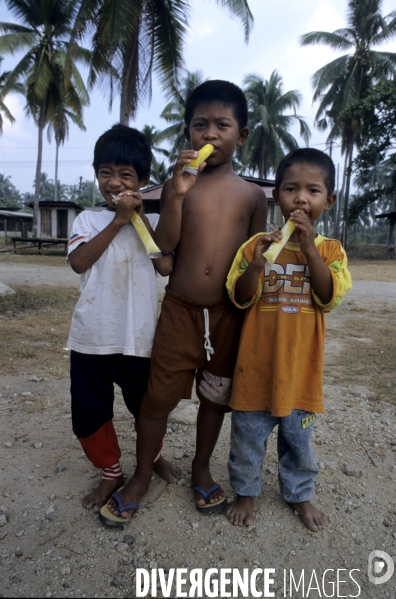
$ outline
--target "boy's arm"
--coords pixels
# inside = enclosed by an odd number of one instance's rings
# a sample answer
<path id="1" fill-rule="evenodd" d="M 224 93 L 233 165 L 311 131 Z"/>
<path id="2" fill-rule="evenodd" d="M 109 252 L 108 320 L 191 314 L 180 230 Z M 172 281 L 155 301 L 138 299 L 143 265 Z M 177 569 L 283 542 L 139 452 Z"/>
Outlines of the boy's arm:
<path id="1" fill-rule="evenodd" d="M 257 241 L 252 260 L 244 272 L 238 279 L 235 286 L 235 298 L 238 304 L 242 306 L 250 301 L 255 293 L 257 288 L 257 285 L 260 274 L 263 270 L 266 261 L 263 255 L 273 241 L 278 241 L 281 239 L 282 235 L 280 231 L 276 231 L 272 233 L 260 236 Z"/>
<path id="2" fill-rule="evenodd" d="M 164 254 L 157 258 L 152 259 L 152 261 L 154 268 L 160 275 L 164 277 L 168 276 L 172 273 L 173 269 L 173 263 L 174 261 L 173 254 Z M 155 235 L 155 230 L 153 228 L 149 219 L 145 214 L 141 213 L 140 215 L 146 227 L 153 239 Z"/>
<path id="3" fill-rule="evenodd" d="M 301 251 L 305 254 L 311 277 L 312 285 L 316 295 L 324 305 L 328 304 L 331 300 L 333 296 L 333 281 L 329 267 L 325 263 L 319 253 L 314 242 L 316 235 L 308 216 L 302 211 L 297 211 L 291 214 L 290 219 L 295 222 L 297 228 L 300 232 L 299 238 Z"/>
<path id="4" fill-rule="evenodd" d="M 256 206 L 254 211 L 251 217 L 249 226 L 248 237 L 249 238 L 260 232 L 264 232 L 268 229 L 267 224 L 267 214 L 268 208 L 266 196 L 263 190 L 259 186 L 255 184 L 251 184 L 252 186 L 254 195 L 253 198 L 255 201 Z"/>
<path id="5" fill-rule="evenodd" d="M 101 256 L 122 227 L 129 222 L 132 215 L 135 210 L 141 208 L 141 200 L 138 192 L 128 192 L 134 194 L 130 197 L 125 196 L 116 204 L 116 213 L 114 218 L 109 225 L 94 237 L 85 243 L 81 243 L 78 247 L 69 254 L 68 259 L 72 268 L 77 274 L 81 274 L 93 265 Z"/>
<path id="6" fill-rule="evenodd" d="M 160 275 L 164 277 L 168 276 L 172 273 L 173 269 L 173 265 L 174 261 L 173 254 L 169 254 L 153 259 L 152 261 L 154 268 Z"/>
<path id="7" fill-rule="evenodd" d="M 197 176 L 187 172 L 183 172 L 183 167 L 198 156 L 198 152 L 191 150 L 184 150 L 180 154 L 174 168 L 173 177 L 165 183 L 161 196 L 161 214 L 154 238 L 161 251 L 167 254 L 171 253 L 178 244 L 180 239 L 183 201 L 186 194 L 195 183 Z M 200 173 L 207 163 L 203 162 L 198 168 Z"/>

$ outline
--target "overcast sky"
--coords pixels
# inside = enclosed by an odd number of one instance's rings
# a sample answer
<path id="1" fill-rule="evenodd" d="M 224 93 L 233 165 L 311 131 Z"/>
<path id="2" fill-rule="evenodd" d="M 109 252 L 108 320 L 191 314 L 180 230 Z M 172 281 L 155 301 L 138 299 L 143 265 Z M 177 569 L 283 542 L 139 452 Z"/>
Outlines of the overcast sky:
<path id="1" fill-rule="evenodd" d="M 191 0 L 190 29 L 185 48 L 185 66 L 190 71 L 201 70 L 204 78 L 217 78 L 229 80 L 241 86 L 246 74 L 254 72 L 268 79 L 273 71 L 277 70 L 284 80 L 284 91 L 299 90 L 304 98 L 298 113 L 307 120 L 312 133 L 310 144 L 325 150 L 326 134 L 318 132 L 313 125 L 314 117 L 317 107 L 312 105 L 311 75 L 338 55 L 323 46 L 299 47 L 299 39 L 302 34 L 316 30 L 333 31 L 346 25 L 347 0 L 248 0 L 255 20 L 248 45 L 244 43 L 244 36 L 241 23 L 230 18 L 228 11 L 216 7 L 213 0 Z M 69 138 L 60 150 L 59 178 L 62 183 L 78 184 L 80 175 L 85 179 L 93 179 L 92 157 L 94 144 L 99 135 L 118 120 L 118 101 L 114 102 L 113 111 L 109 112 L 107 102 L 97 90 L 91 93 L 91 104 L 84 112 L 85 134 L 72 124 Z M 11 176 L 11 181 L 21 192 L 32 191 L 37 153 L 37 130 L 32 120 L 24 117 L 24 101 L 22 96 L 12 95 L 7 98 L 6 103 L 17 121 L 12 126 L 5 120 L 0 141 L 0 173 Z M 136 120 L 129 124 L 140 129 L 146 124 L 162 129 L 167 125 L 159 116 L 166 102 L 154 78 L 152 102 L 139 110 Z M 54 179 L 55 144 L 49 145 L 45 138 L 42 171 Z M 383 0 L 383 14 L 387 15 L 395 8 L 394 0 Z M 4 6 L 0 4 L 0 21 L 14 20 Z M 14 60 L 9 58 L 2 63 L 3 69 L 13 68 Z M 380 48 L 396 52 L 396 40 Z M 298 136 L 298 127 L 291 131 L 302 145 L 303 141 Z M 336 162 L 341 160 L 336 152 L 334 156 Z"/>

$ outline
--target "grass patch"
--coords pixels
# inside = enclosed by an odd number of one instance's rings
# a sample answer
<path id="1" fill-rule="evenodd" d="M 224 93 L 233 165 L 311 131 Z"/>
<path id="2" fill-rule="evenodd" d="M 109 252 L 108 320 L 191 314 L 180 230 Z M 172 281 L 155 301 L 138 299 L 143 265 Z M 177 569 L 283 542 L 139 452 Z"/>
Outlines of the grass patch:
<path id="1" fill-rule="evenodd" d="M 69 331 L 72 313 L 79 294 L 77 288 L 59 287 L 21 287 L 15 287 L 15 295 L 0 297 L 0 316 L 2 333 L 0 343 L 0 376 L 13 375 L 23 372 L 49 378 L 66 378 L 69 373 L 69 352 L 65 350 Z"/>
<path id="2" fill-rule="evenodd" d="M 40 286 L 35 287 L 23 286 L 14 286 L 15 294 L 0 296 L 0 315 L 4 318 L 14 318 L 23 313 L 29 313 L 31 314 L 45 311 L 51 309 L 72 310 L 79 296 L 78 289 L 70 287 Z"/>
<path id="3" fill-rule="evenodd" d="M 351 260 L 348 253 L 348 269 L 351 271 L 352 281 L 363 280 L 369 280 L 381 282 L 396 282 L 396 261 L 383 260 L 375 261 L 375 262 L 367 260 Z"/>
<path id="4" fill-rule="evenodd" d="M 1 254 L 1 262 L 5 263 L 18 264 L 29 264 L 43 266 L 55 266 L 71 268 L 67 262 L 65 254 L 54 255 L 50 255 L 46 254 L 45 255 L 33 254 L 16 254 L 12 253 L 7 253 Z"/>

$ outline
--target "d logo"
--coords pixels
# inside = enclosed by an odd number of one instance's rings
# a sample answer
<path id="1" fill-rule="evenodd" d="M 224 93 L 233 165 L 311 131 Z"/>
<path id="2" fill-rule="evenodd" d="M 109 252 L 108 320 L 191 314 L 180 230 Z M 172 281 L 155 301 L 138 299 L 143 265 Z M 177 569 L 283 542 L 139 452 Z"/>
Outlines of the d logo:
<path id="1" fill-rule="evenodd" d="M 376 585 L 383 584 L 390 580 L 394 572 L 394 564 L 393 560 L 386 552 L 379 550 L 375 550 L 369 554 L 368 563 L 368 575 L 370 582 Z"/>

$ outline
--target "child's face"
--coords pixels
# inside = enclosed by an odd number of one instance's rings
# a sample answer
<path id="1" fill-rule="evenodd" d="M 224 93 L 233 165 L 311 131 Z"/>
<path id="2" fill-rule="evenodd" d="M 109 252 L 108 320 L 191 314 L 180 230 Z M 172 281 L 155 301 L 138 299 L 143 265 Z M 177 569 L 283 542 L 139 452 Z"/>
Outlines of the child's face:
<path id="1" fill-rule="evenodd" d="M 138 191 L 148 183 L 148 178 L 139 181 L 139 178 L 135 169 L 132 165 L 117 165 L 114 163 L 106 163 L 100 165 L 97 175 L 98 183 L 100 192 L 104 199 L 107 201 L 109 208 L 115 210 L 116 203 L 112 196 L 113 195 L 117 195 L 121 192 L 130 190 L 135 192 Z"/>
<path id="2" fill-rule="evenodd" d="M 273 197 L 276 203 L 280 208 L 285 219 L 289 218 L 291 213 L 298 209 L 303 210 L 308 216 L 311 224 L 314 224 L 324 210 L 329 210 L 337 199 L 335 194 L 328 195 L 325 172 L 321 168 L 307 164 L 294 164 L 285 170 L 284 176 L 280 185 L 279 190 L 273 190 Z"/>
<path id="3" fill-rule="evenodd" d="M 187 140 L 191 143 L 192 149 L 199 150 L 206 144 L 211 143 L 215 149 L 205 162 L 210 166 L 216 166 L 231 161 L 236 146 L 242 146 L 248 135 L 248 130 L 246 127 L 240 130 L 238 122 L 234 114 L 233 108 L 220 102 L 207 103 L 198 104 L 194 112 L 189 128 L 184 130 Z"/>

